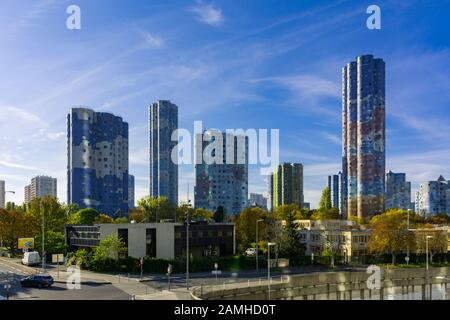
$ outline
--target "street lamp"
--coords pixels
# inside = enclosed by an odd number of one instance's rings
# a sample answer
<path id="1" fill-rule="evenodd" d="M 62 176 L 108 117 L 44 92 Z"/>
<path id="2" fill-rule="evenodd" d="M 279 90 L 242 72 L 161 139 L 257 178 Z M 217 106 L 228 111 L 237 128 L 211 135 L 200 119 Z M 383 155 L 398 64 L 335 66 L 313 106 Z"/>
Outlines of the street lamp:
<path id="1" fill-rule="evenodd" d="M 268 300 L 272 299 L 271 298 L 270 294 L 271 286 L 270 279 L 271 281 L 270 272 L 270 246 L 274 246 L 277 244 L 270 242 L 268 242 Z"/>
<path id="2" fill-rule="evenodd" d="M 410 224 L 410 212 L 413 210 L 409 209 L 407 211 L 407 231 L 409 234 Z M 407 246 L 407 257 L 405 259 L 407 263 L 408 266 L 409 264 L 410 258 L 409 241 L 408 239 Z"/>
<path id="3" fill-rule="evenodd" d="M 426 268 L 428 271 L 429 267 L 428 257 L 429 253 L 429 246 L 428 242 L 429 242 L 428 240 L 434 237 L 432 236 L 426 236 Z"/>
<path id="4" fill-rule="evenodd" d="M 185 214 L 186 216 L 186 285 L 188 291 L 189 289 L 189 225 L 190 223 L 189 210 L 191 206 L 190 202 L 192 201 L 188 200 L 188 204 L 187 205 Z"/>
<path id="5" fill-rule="evenodd" d="M 258 234 L 258 223 L 265 221 L 262 219 L 260 219 L 256 221 L 256 246 L 255 244 L 256 252 L 256 269 L 258 275 L 259 273 L 259 265 L 258 248 L 258 241 L 259 243 Z"/>

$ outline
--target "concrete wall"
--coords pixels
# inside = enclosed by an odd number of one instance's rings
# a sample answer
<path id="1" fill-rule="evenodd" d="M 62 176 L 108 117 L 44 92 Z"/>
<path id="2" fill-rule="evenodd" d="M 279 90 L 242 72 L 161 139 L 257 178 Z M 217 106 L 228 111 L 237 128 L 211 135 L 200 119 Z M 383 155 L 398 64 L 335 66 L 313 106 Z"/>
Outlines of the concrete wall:
<path id="1" fill-rule="evenodd" d="M 146 257 L 146 229 L 156 229 L 156 252 L 157 258 L 168 259 L 174 259 L 175 256 L 174 251 L 174 231 L 175 225 L 180 225 L 173 223 L 150 223 L 148 224 L 99 224 L 100 228 L 100 238 L 101 240 L 112 234 L 118 234 L 118 229 L 128 229 L 128 256 L 136 258 Z"/>

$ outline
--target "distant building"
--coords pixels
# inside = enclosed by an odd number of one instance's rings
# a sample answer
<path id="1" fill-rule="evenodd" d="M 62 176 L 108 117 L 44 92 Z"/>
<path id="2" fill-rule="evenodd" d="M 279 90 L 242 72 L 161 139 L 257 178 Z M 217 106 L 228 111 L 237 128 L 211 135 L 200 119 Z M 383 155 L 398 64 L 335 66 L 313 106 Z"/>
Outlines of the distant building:
<path id="1" fill-rule="evenodd" d="M 224 208 L 226 215 L 238 214 L 247 207 L 248 197 L 248 138 L 244 135 L 235 135 L 221 132 L 215 129 L 210 129 L 201 134 L 196 137 L 196 141 L 202 141 L 202 150 L 196 150 L 196 159 L 200 159 L 195 166 L 195 208 L 202 208 L 215 212 L 220 205 Z M 200 153 L 207 148 L 211 148 L 211 159 L 205 159 Z"/>
<path id="2" fill-rule="evenodd" d="M 24 187 L 24 202 L 25 204 L 29 203 L 32 199 L 31 194 L 31 185 L 28 185 Z"/>
<path id="3" fill-rule="evenodd" d="M 24 188 L 24 199 L 25 203 L 29 203 L 33 198 L 39 198 L 47 196 L 57 197 L 57 179 L 47 176 L 38 176 L 31 179 L 31 184 Z"/>
<path id="4" fill-rule="evenodd" d="M 113 233 L 123 240 L 129 257 L 137 258 L 148 257 L 170 260 L 186 256 L 186 225 L 179 223 L 131 223 L 129 224 L 105 224 L 83 225 L 67 225 L 65 228 L 65 235 L 66 243 L 70 251 L 74 251 L 81 248 L 96 247 L 101 243 L 99 242 Z M 195 258 L 206 257 L 225 257 L 234 255 L 236 252 L 235 229 L 234 224 L 226 223 L 216 223 L 212 224 L 191 222 L 190 227 L 190 240 L 189 247 L 190 255 Z"/>
<path id="5" fill-rule="evenodd" d="M 371 55 L 364 55 L 349 63 L 343 68 L 342 77 L 342 125 L 343 154 L 342 163 L 344 203 L 345 211 L 343 216 L 348 217 L 369 218 L 384 211 L 385 181 L 385 62 L 379 58 L 375 58 Z"/>
<path id="6" fill-rule="evenodd" d="M 302 209 L 311 210 L 311 206 L 309 202 L 304 202 L 302 208 Z"/>
<path id="7" fill-rule="evenodd" d="M 306 250 L 305 254 L 309 255 L 313 254 L 317 256 L 322 255 L 325 250 L 330 250 L 334 251 L 336 255 L 343 256 L 348 261 L 355 260 L 358 256 L 368 255 L 368 245 L 371 234 L 371 230 L 362 228 L 354 221 L 338 220 L 325 220 L 321 221 L 309 220 L 296 220 L 299 230 L 300 243 L 306 245 Z"/>
<path id="8" fill-rule="evenodd" d="M 271 202 L 271 210 L 283 205 L 294 204 L 301 208 L 303 207 L 304 198 L 303 187 L 303 165 L 299 163 L 284 163 L 275 167 L 273 174 L 269 175 L 269 191 Z"/>
<path id="9" fill-rule="evenodd" d="M 129 202 L 128 193 L 128 169 L 129 165 L 128 152 L 128 123 L 124 122 L 121 118 L 109 113 L 96 112 L 90 109 L 82 108 L 72 108 L 67 117 L 68 161 L 67 172 L 68 180 L 67 195 L 68 203 L 78 204 L 82 208 L 92 208 L 104 214 L 115 217 L 127 215 Z"/>
<path id="10" fill-rule="evenodd" d="M 330 191 L 331 199 L 331 204 L 333 208 L 335 208 L 339 209 L 339 202 L 340 204 L 339 198 L 340 194 L 339 179 L 339 175 L 330 175 L 332 176 L 328 176 L 328 181 L 327 185 Z"/>
<path id="11" fill-rule="evenodd" d="M 441 213 L 445 213 L 450 214 L 450 181 L 446 180 L 443 176 L 440 176 L 437 181 L 430 181 L 420 184 L 419 190 L 416 194 L 416 202 L 415 204 L 417 213 L 423 216 L 428 215 L 435 215 Z"/>
<path id="12" fill-rule="evenodd" d="M 388 209 L 395 208 L 399 209 L 408 210 L 415 210 L 411 205 L 411 183 L 406 181 L 406 173 L 396 173 L 389 171 L 386 175 L 386 185 L 385 208 Z"/>
<path id="13" fill-rule="evenodd" d="M 254 206 L 267 210 L 267 198 L 265 197 L 261 194 L 250 193 L 249 202 L 248 201 L 249 206 Z"/>
<path id="14" fill-rule="evenodd" d="M 128 178 L 129 179 L 128 182 L 129 186 L 128 189 L 129 205 L 129 209 L 131 209 L 135 208 L 135 179 L 134 175 L 129 175 Z"/>
<path id="15" fill-rule="evenodd" d="M 172 156 L 172 151 L 176 146 L 178 142 L 172 140 L 172 133 L 178 129 L 178 106 L 166 100 L 160 100 L 150 105 L 149 110 L 149 154 L 150 166 L 149 170 L 150 174 L 149 178 L 150 186 L 150 196 L 155 197 L 167 197 L 172 206 L 178 206 L 178 163 L 173 161 Z"/>
<path id="16" fill-rule="evenodd" d="M 0 181 L 0 209 L 4 209 L 5 207 L 5 198 L 6 192 L 5 185 L 5 181 L 1 180 Z"/>

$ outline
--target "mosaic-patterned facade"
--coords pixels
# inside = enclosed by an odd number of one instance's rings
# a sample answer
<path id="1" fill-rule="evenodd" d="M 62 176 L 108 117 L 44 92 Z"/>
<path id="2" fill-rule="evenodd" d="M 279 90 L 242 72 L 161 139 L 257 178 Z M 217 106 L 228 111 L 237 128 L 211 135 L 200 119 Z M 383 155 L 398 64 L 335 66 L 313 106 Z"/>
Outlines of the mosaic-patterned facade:
<path id="1" fill-rule="evenodd" d="M 275 209 L 280 206 L 284 205 L 293 204 L 297 205 L 299 208 L 303 208 L 304 199 L 303 182 L 303 165 L 299 163 L 284 163 L 275 167 L 273 174 L 269 175 L 269 191 L 271 202 L 271 210 Z"/>
<path id="2" fill-rule="evenodd" d="M 394 208 L 406 210 L 415 210 L 411 206 L 411 183 L 406 181 L 406 173 L 396 173 L 389 171 L 386 175 L 386 183 L 385 208 L 387 209 Z"/>
<path id="3" fill-rule="evenodd" d="M 67 118 L 67 125 L 68 131 L 67 140 L 68 152 L 67 156 L 68 160 L 67 174 L 68 178 L 68 203 L 76 203 L 82 208 L 92 208 L 113 217 L 127 215 L 129 202 L 128 193 L 128 123 L 124 122 L 121 118 L 109 113 L 96 112 L 86 108 L 72 108 Z"/>
<path id="4" fill-rule="evenodd" d="M 339 179 L 339 175 L 330 175 L 332 176 L 328 176 L 328 181 L 327 185 L 330 191 L 331 199 L 331 205 L 334 209 L 335 208 L 339 209 L 339 205 L 340 201 L 339 200 L 340 194 Z"/>
<path id="5" fill-rule="evenodd" d="M 196 141 L 202 141 L 202 150 L 196 147 L 196 153 L 211 154 L 212 156 L 222 160 L 213 161 L 207 159 L 203 156 L 196 154 L 196 159 L 203 159 L 195 165 L 195 208 L 203 208 L 214 212 L 220 206 L 224 207 L 226 216 L 238 214 L 247 207 L 248 197 L 248 138 L 242 135 L 235 135 L 223 133 L 217 130 L 211 129 L 196 137 Z M 226 150 L 234 150 L 232 154 Z"/>
<path id="6" fill-rule="evenodd" d="M 150 195 L 153 197 L 167 197 L 172 206 L 178 206 L 178 164 L 172 160 L 172 151 L 178 143 L 177 141 L 172 141 L 172 134 L 178 127 L 178 106 L 166 100 L 160 100 L 149 106 L 149 153 L 150 165 L 149 169 Z"/>
<path id="7" fill-rule="evenodd" d="M 342 120 L 343 126 L 342 130 L 343 140 L 343 190 L 345 199 L 346 217 L 353 217 L 366 218 L 384 212 L 385 170 L 385 62 L 381 59 L 375 58 L 371 55 L 356 57 L 356 61 L 350 62 L 343 68 L 342 77 Z"/>
<path id="8" fill-rule="evenodd" d="M 430 181 L 420 184 L 419 190 L 416 194 L 416 213 L 417 213 L 423 216 L 428 215 L 434 215 L 442 213 L 446 213 L 450 216 L 450 181 L 445 179 L 443 176 L 440 176 L 437 181 Z"/>

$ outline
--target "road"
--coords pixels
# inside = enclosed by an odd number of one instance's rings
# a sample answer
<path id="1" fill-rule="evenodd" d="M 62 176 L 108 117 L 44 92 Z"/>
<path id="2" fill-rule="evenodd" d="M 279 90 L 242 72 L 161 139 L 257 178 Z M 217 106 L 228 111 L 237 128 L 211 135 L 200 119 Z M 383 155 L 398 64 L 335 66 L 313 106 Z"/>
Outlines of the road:
<path id="1" fill-rule="evenodd" d="M 68 290 L 65 283 L 56 283 L 50 288 L 45 288 L 41 289 L 35 288 L 22 288 L 19 280 L 26 276 L 21 271 L 6 265 L 0 263 L 0 273 L 3 273 L 0 290 L 0 295 L 6 297 L 7 293 L 4 287 L 5 281 L 5 273 L 9 272 L 9 283 L 11 284 L 10 295 L 11 300 L 130 300 L 130 295 L 110 284 L 106 284 L 86 283 L 82 285 L 80 290 Z"/>

